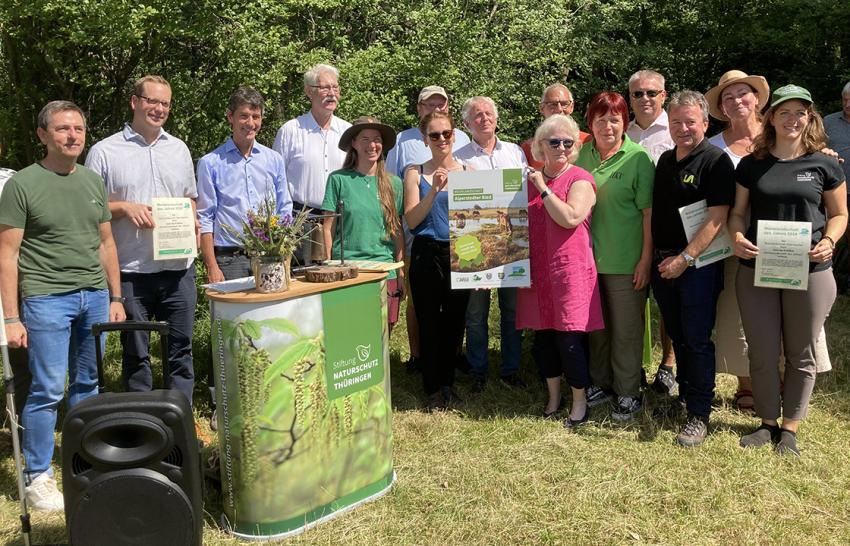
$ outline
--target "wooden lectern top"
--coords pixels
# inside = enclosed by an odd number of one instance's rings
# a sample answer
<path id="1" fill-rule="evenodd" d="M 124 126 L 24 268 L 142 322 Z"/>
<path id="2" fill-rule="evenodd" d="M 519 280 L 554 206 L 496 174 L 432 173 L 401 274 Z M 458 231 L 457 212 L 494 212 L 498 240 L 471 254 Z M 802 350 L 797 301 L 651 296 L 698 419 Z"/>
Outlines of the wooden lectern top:
<path id="1" fill-rule="evenodd" d="M 208 289 L 204 292 L 209 300 L 231 303 L 259 303 L 277 301 L 283 301 L 365 283 L 379 281 L 387 277 L 387 272 L 365 272 L 361 271 L 356 278 L 330 283 L 314 283 L 303 281 L 303 275 L 292 279 L 290 290 L 274 293 L 260 293 L 254 290 L 226 293 Z"/>

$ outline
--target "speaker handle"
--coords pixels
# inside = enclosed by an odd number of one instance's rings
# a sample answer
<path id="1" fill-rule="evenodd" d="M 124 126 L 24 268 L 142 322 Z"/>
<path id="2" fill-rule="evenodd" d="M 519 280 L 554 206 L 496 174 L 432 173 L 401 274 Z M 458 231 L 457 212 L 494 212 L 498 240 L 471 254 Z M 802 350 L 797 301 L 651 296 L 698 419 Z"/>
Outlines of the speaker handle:
<path id="1" fill-rule="evenodd" d="M 105 392 L 105 383 L 103 371 L 103 357 L 101 348 L 100 337 L 102 333 L 113 331 L 124 332 L 141 331 L 156 332 L 160 334 L 161 358 L 163 369 L 163 376 L 164 388 L 170 388 L 170 365 L 168 357 L 168 343 L 170 327 L 166 321 L 124 321 L 122 322 L 115 322 L 97 323 L 92 326 L 92 333 L 95 339 L 95 349 L 98 378 L 98 391 L 101 393 Z"/>

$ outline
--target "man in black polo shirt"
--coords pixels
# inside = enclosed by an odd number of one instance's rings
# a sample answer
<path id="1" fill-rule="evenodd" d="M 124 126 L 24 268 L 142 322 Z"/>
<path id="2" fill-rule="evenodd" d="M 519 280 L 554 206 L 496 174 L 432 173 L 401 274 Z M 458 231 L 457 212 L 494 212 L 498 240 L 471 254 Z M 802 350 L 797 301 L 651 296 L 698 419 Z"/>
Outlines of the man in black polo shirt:
<path id="1" fill-rule="evenodd" d="M 680 396 L 687 407 L 688 419 L 675 439 L 681 446 L 694 447 L 705 441 L 715 384 L 715 349 L 711 337 L 716 315 L 716 302 L 723 285 L 722 261 L 695 268 L 695 260 L 708 246 L 726 222 L 728 212 L 734 198 L 734 167 L 727 155 L 704 139 L 708 123 L 708 106 L 702 94 L 691 91 L 682 91 L 673 96 L 668 107 L 669 129 L 676 148 L 661 155 L 657 165 L 653 195 L 652 230 L 655 252 L 651 281 L 652 289 L 673 344 L 677 362 Z M 708 218 L 689 243 L 686 237 L 679 208 L 705 199 L 708 209 Z"/>

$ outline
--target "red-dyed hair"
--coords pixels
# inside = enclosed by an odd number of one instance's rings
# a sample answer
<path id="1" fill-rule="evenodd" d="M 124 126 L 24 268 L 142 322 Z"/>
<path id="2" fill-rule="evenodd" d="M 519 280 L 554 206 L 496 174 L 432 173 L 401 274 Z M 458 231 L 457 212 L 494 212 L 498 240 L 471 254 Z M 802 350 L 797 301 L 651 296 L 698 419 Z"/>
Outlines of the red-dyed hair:
<path id="1" fill-rule="evenodd" d="M 593 121 L 596 117 L 605 115 L 609 112 L 619 114 L 623 121 L 624 133 L 629 124 L 629 115 L 628 106 L 624 98 L 619 93 L 608 91 L 597 93 L 589 102 L 586 111 L 585 120 L 589 129 L 592 129 L 592 125 Z"/>

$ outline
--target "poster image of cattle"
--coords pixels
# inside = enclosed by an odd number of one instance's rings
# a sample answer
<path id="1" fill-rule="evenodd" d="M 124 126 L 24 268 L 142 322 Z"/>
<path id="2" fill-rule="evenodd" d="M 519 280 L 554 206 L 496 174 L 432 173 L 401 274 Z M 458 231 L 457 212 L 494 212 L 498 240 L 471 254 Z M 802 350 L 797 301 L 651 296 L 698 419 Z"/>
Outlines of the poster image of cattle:
<path id="1" fill-rule="evenodd" d="M 451 255 L 451 278 L 452 288 L 530 287 L 529 236 L 526 181 L 521 168 L 477 171 L 457 171 L 449 173 L 449 220 Z"/>

